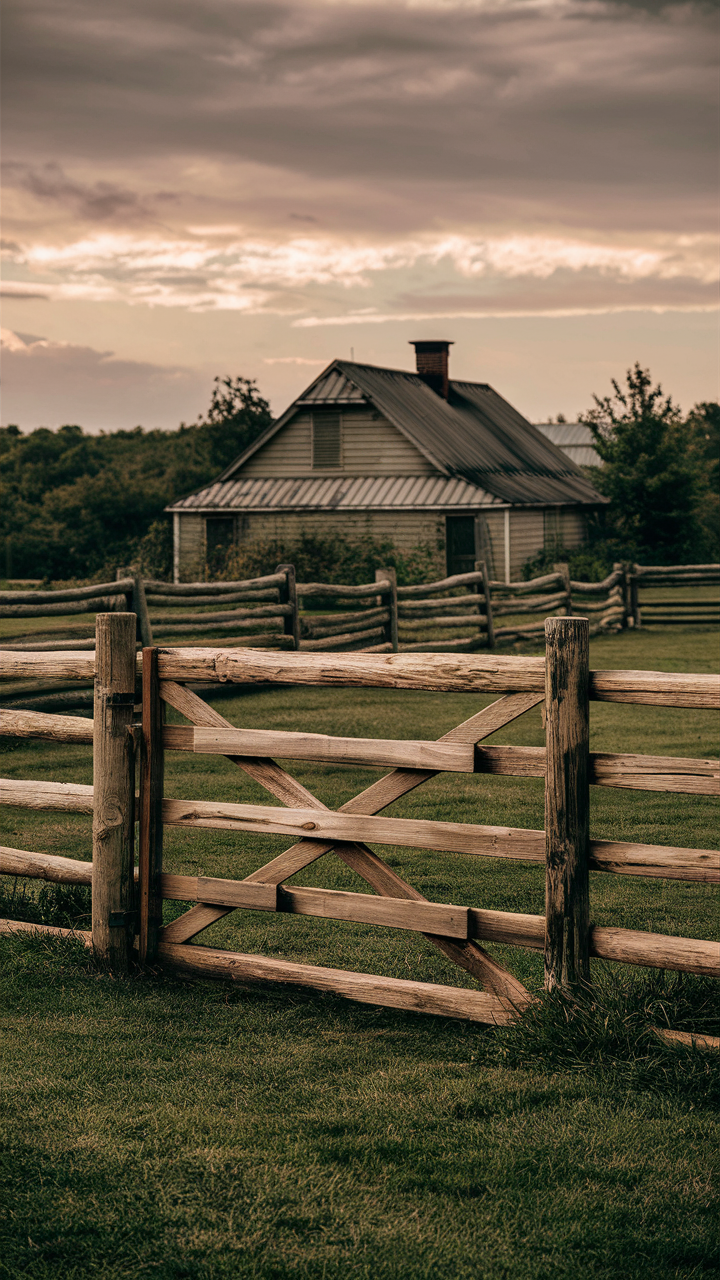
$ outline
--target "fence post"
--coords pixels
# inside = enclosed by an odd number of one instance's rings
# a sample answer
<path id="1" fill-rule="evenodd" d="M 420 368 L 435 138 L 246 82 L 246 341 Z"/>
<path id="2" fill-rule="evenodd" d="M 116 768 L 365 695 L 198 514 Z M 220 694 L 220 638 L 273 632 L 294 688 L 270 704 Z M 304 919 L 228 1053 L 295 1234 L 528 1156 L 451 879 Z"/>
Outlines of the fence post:
<path id="1" fill-rule="evenodd" d="M 152 646 L 153 642 L 152 630 L 149 615 L 143 579 L 140 574 L 133 574 L 133 608 L 137 618 L 137 638 L 141 640 L 143 648 Z"/>
<path id="2" fill-rule="evenodd" d="M 639 600 L 639 587 L 637 575 L 637 564 L 631 564 L 629 567 L 630 603 L 630 612 L 633 619 L 633 626 L 638 629 L 641 625 L 641 614 Z"/>
<path id="3" fill-rule="evenodd" d="M 163 839 L 162 805 L 164 786 L 164 759 L 163 736 L 164 704 L 160 696 L 158 669 L 158 649 L 154 647 L 143 648 L 142 721 L 142 736 L 143 744 L 140 787 L 139 860 L 139 958 L 141 963 L 152 962 L 156 955 L 159 930 L 162 925 L 162 901 L 160 879 L 162 871 Z"/>
<path id="4" fill-rule="evenodd" d="M 487 561 L 475 561 L 475 571 L 482 573 L 482 590 L 484 597 L 485 613 L 487 636 L 487 644 L 489 649 L 495 649 L 495 639 L 490 586 L 490 582 Z"/>
<path id="5" fill-rule="evenodd" d="M 545 790 L 546 886 L 545 987 L 550 990 L 559 986 L 566 991 L 590 980 L 589 949 L 589 797 L 588 774 L 589 752 L 589 623 L 586 618 L 555 618 L 545 620 L 546 656 L 546 749 L 547 757 Z"/>
<path id="6" fill-rule="evenodd" d="M 387 602 L 387 606 L 389 610 L 389 619 L 385 626 L 384 642 L 392 645 L 393 652 L 398 652 L 398 608 L 397 585 L 397 574 L 394 566 L 375 570 L 375 581 L 386 579 L 390 581 L 390 590 L 382 594 L 382 600 Z"/>
<path id="7" fill-rule="evenodd" d="M 135 648 L 136 616 L 132 613 L 106 614 L 96 616 L 95 680 L 93 736 L 92 938 L 95 957 L 119 970 L 127 969 L 132 943 L 134 920 L 134 741 L 130 732 L 135 698 Z"/>
<path id="8" fill-rule="evenodd" d="M 292 637 L 294 650 L 300 650 L 300 625 L 295 566 L 288 564 L 281 564 L 275 570 L 276 574 L 284 573 L 287 581 L 279 587 L 279 600 L 281 604 L 290 604 L 293 612 L 283 618 L 283 634 Z"/>

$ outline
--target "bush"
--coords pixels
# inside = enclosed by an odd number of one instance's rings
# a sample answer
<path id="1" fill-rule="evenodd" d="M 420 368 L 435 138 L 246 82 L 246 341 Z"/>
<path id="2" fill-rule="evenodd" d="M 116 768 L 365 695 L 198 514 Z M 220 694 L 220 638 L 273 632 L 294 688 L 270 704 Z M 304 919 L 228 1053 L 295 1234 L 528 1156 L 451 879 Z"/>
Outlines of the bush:
<path id="1" fill-rule="evenodd" d="M 396 568 L 399 585 L 406 585 L 426 581 L 436 572 L 436 552 L 429 543 L 420 544 L 409 553 L 400 552 L 390 539 L 376 539 L 369 535 L 352 542 L 339 532 L 332 531 L 325 535 L 303 532 L 296 541 L 271 540 L 233 548 L 228 553 L 220 571 L 214 575 L 217 580 L 239 580 L 271 573 L 279 563 L 294 564 L 298 582 L 317 581 L 350 585 L 366 583 L 374 579 L 376 569 L 388 566 Z"/>

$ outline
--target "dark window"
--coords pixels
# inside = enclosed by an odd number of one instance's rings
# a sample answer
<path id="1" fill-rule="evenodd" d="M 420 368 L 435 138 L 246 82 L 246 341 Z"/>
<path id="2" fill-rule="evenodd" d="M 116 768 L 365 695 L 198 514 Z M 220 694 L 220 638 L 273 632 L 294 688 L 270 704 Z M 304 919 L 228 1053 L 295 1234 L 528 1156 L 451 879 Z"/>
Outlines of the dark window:
<path id="1" fill-rule="evenodd" d="M 210 572 L 223 572 L 228 553 L 234 545 L 235 525 L 234 517 L 211 517 L 206 519 L 206 557 L 207 567 Z"/>
<path id="2" fill-rule="evenodd" d="M 560 507 L 544 509 L 544 551 L 553 554 L 558 554 L 562 548 L 562 519 Z"/>
<path id="3" fill-rule="evenodd" d="M 447 516 L 446 521 L 446 545 L 447 571 L 448 575 L 471 572 L 474 570 L 476 557 L 475 522 L 474 516 Z"/>
<path id="4" fill-rule="evenodd" d="M 337 413 L 324 412 L 313 414 L 312 451 L 312 463 L 313 469 L 322 469 L 339 468 L 341 464 L 341 415 Z"/>

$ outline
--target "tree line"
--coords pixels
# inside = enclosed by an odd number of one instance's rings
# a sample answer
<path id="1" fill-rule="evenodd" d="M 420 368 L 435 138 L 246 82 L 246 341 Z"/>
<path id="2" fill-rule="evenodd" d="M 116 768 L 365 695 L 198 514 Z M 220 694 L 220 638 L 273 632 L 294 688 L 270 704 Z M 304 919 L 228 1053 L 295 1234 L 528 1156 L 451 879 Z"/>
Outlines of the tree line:
<path id="1" fill-rule="evenodd" d="M 208 412 L 195 423 L 170 431 L 134 429 L 93 435 L 74 424 L 22 434 L 16 425 L 0 429 L 0 544 L 5 550 L 4 576 L 58 580 L 107 576 L 118 566 L 135 564 L 150 575 L 169 576 L 172 561 L 171 523 L 163 507 L 211 481 L 271 424 L 270 408 L 253 381 L 240 377 L 216 378 Z M 609 499 L 609 506 L 592 522 L 588 546 L 571 554 L 574 576 L 602 576 L 614 560 L 626 559 L 649 563 L 684 563 L 720 561 L 720 505 L 719 500 L 720 404 L 699 402 L 686 417 L 638 363 L 619 382 L 613 379 L 611 396 L 594 397 L 594 406 L 579 418 L 590 427 L 602 466 L 588 469 L 595 487 Z M 306 537 L 301 546 L 274 549 L 281 559 L 299 558 L 310 577 L 314 556 L 320 571 L 327 561 L 347 575 L 366 575 L 377 555 L 387 564 L 400 559 L 390 543 L 351 548 L 339 534 L 331 547 L 317 547 Z M 530 575 L 563 552 L 556 547 L 527 566 Z M 426 571 L 423 549 L 418 547 L 417 565 L 401 565 L 409 573 Z"/>

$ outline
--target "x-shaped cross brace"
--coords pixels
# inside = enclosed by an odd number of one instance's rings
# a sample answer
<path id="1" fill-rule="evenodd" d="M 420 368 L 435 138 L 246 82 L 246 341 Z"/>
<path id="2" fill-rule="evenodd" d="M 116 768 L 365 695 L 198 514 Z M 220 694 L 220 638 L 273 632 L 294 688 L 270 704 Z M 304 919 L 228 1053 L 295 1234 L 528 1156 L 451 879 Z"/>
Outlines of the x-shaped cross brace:
<path id="1" fill-rule="evenodd" d="M 303 839 L 245 878 L 245 882 L 279 884 L 332 850 L 381 896 L 427 901 L 421 893 L 402 879 L 388 864 L 363 843 Z M 458 941 L 431 934 L 424 934 L 438 949 L 476 978 L 485 989 L 521 1005 L 531 998 L 525 986 L 474 941 Z M 544 697 L 534 692 L 506 695 L 442 736 L 438 741 L 473 744 L 483 740 L 542 701 Z M 327 806 L 270 758 L 227 757 L 285 805 L 326 810 Z M 339 811 L 367 815 L 375 814 L 435 775 L 437 771 L 396 768 L 347 802 Z M 198 727 L 234 727 L 194 692 L 175 682 L 161 682 L 161 697 Z M 184 943 L 236 908 L 199 902 L 160 932 L 164 942 Z"/>

